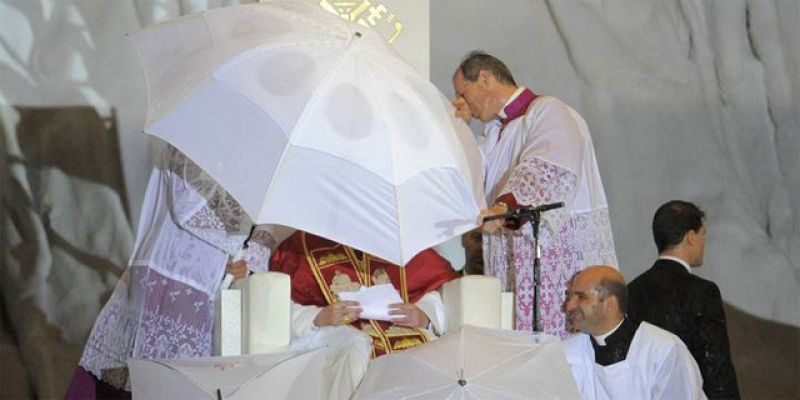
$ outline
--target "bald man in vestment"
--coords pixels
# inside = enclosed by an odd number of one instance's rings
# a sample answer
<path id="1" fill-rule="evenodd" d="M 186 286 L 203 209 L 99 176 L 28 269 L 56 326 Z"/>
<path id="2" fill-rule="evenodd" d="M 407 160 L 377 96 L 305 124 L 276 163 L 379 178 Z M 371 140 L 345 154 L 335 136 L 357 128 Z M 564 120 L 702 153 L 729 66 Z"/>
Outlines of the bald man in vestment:
<path id="1" fill-rule="evenodd" d="M 696 362 L 682 341 L 672 333 L 645 322 L 638 323 L 625 317 L 627 305 L 627 289 L 623 276 L 615 269 L 609 266 L 591 266 L 578 273 L 568 291 L 568 298 L 565 306 L 568 319 L 580 333 L 564 341 L 564 349 L 583 400 L 635 399 L 639 400 L 674 399 L 706 399 L 702 386 L 702 378 Z"/>

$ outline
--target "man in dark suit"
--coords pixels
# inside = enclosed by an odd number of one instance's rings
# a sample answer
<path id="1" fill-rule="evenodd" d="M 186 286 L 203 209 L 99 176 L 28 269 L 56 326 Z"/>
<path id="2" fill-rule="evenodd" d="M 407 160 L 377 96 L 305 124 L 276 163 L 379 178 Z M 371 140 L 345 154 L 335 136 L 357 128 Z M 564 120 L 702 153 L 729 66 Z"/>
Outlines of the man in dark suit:
<path id="1" fill-rule="evenodd" d="M 703 389 L 709 399 L 740 399 L 735 369 L 731 361 L 726 323 L 720 292 L 716 284 L 691 274 L 691 268 L 702 266 L 706 239 L 706 227 L 704 223 L 704 213 L 693 204 L 685 201 L 673 200 L 663 205 L 657 210 L 653 220 L 653 234 L 660 255 L 652 268 L 640 275 L 629 284 L 629 318 L 638 321 L 646 321 L 670 331 L 682 339 L 699 365 L 704 382 Z"/>

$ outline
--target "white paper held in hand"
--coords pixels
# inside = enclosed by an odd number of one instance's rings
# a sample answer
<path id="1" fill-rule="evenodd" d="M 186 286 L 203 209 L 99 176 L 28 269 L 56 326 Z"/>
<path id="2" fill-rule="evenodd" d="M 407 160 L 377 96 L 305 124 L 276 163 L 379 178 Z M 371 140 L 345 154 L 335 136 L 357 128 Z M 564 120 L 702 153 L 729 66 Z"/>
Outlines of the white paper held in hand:
<path id="1" fill-rule="evenodd" d="M 389 315 L 389 305 L 403 302 L 397 290 L 390 284 L 375 285 L 377 286 L 366 287 L 362 286 L 357 292 L 342 292 L 338 293 L 338 299 L 345 301 L 358 301 L 363 310 L 361 314 L 361 319 L 369 319 L 389 321 L 403 317 L 403 315 Z"/>

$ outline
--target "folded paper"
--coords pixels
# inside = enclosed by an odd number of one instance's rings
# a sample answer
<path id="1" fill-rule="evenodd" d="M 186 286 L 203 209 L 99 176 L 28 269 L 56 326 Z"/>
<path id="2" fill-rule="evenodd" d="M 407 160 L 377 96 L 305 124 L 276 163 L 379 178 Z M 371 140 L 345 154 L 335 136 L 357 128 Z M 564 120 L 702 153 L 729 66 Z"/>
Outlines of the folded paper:
<path id="1" fill-rule="evenodd" d="M 338 293 L 339 299 L 343 301 L 358 301 L 363 310 L 361 314 L 361 319 L 368 319 L 389 321 L 395 319 L 402 318 L 402 315 L 389 315 L 389 305 L 403 302 L 397 290 L 390 284 L 375 285 L 377 286 L 366 287 L 362 286 L 357 292 L 342 292 Z"/>

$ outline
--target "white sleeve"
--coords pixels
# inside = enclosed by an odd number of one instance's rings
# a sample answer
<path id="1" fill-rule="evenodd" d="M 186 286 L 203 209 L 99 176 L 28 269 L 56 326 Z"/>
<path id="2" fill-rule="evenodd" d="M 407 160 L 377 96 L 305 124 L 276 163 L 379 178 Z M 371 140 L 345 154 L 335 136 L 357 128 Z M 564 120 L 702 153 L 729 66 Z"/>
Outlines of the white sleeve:
<path id="1" fill-rule="evenodd" d="M 535 102 L 524 118 L 521 134 L 525 135 L 524 149 L 504 186 L 498 193 L 498 197 L 511 192 L 519 205 L 535 205 L 562 202 L 567 206 L 542 214 L 543 225 L 549 232 L 544 233 L 543 244 L 548 244 L 548 238 L 556 235 L 560 230 L 562 224 L 570 214 L 581 180 L 582 163 L 589 133 L 581 117 L 560 100 L 549 96 Z"/>
<path id="2" fill-rule="evenodd" d="M 291 308 L 291 334 L 293 339 L 301 338 L 318 329 L 314 324 L 314 321 L 317 315 L 321 311 L 321 307 L 310 305 L 301 305 L 293 301 Z"/>
<path id="3" fill-rule="evenodd" d="M 653 388 L 652 399 L 657 400 L 679 399 L 706 400 L 707 398 L 702 389 L 703 383 L 702 377 L 696 362 L 684 344 L 681 342 L 673 346 L 671 350 L 658 369 L 653 381 L 657 383 Z"/>
<path id="4" fill-rule="evenodd" d="M 275 240 L 271 234 L 259 226 L 254 232 L 248 243 L 248 247 L 241 250 L 240 257 L 246 261 L 250 271 L 255 272 L 267 272 L 269 269 L 268 264 L 272 251 L 276 246 Z"/>
<path id="5" fill-rule="evenodd" d="M 444 333 L 446 328 L 446 319 L 445 310 L 442 298 L 438 291 L 432 291 L 427 293 L 418 301 L 414 304 L 424 312 L 431 322 L 433 333 L 438 336 Z"/>

